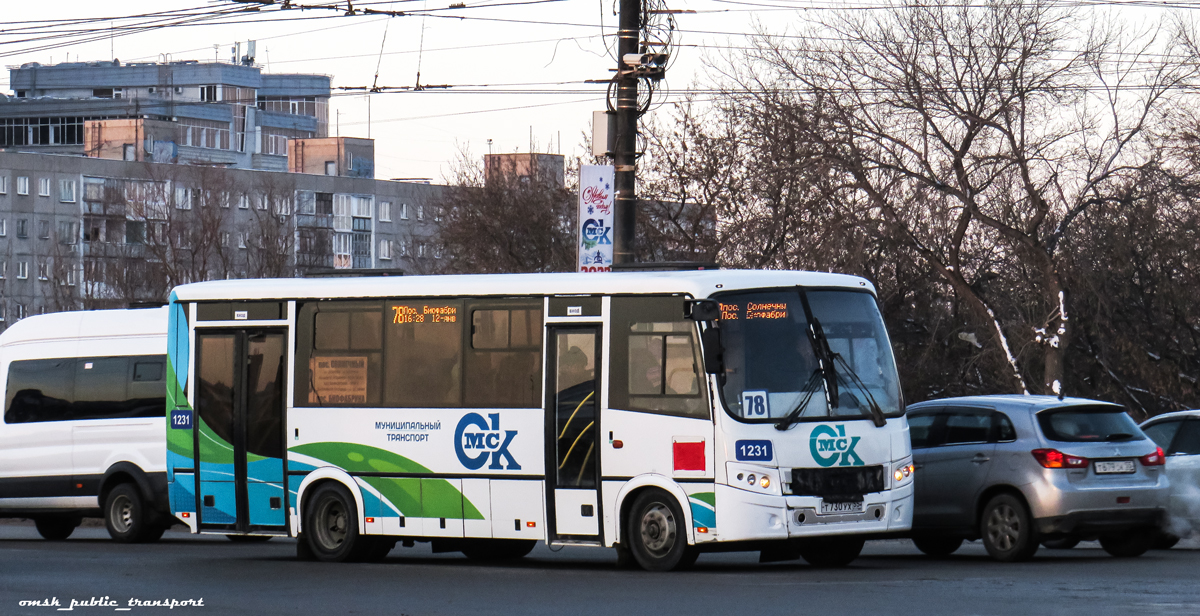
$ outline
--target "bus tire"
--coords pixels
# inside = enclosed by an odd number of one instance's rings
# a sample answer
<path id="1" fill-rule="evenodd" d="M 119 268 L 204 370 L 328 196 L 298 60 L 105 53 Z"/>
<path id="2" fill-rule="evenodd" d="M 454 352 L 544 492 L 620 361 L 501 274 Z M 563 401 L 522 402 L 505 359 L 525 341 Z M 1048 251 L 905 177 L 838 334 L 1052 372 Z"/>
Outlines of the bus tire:
<path id="1" fill-rule="evenodd" d="M 644 569 L 650 571 L 668 571 L 688 567 L 694 562 L 698 554 L 693 547 L 688 545 L 684 517 L 675 498 L 661 489 L 649 489 L 639 494 L 630 509 L 627 530 L 630 550 L 638 564 Z"/>
<path id="2" fill-rule="evenodd" d="M 357 560 L 369 550 L 370 539 L 360 534 L 356 507 L 353 497 L 345 487 L 338 483 L 330 481 L 319 484 L 305 500 L 304 527 L 310 549 L 318 560 L 326 562 L 343 562 Z"/>
<path id="3" fill-rule="evenodd" d="M 467 557 L 473 560 L 492 561 L 513 560 L 522 558 L 530 553 L 537 543 L 532 540 L 496 539 L 480 539 L 476 540 L 468 540 L 461 551 Z"/>
<path id="4" fill-rule="evenodd" d="M 950 537 L 934 535 L 917 535 L 912 538 L 915 545 L 921 552 L 929 556 L 938 557 L 943 557 L 948 556 L 958 550 L 961 546 L 963 542 L 963 538 Z"/>
<path id="5" fill-rule="evenodd" d="M 114 541 L 125 543 L 138 543 L 155 541 L 162 536 L 166 528 L 153 523 L 139 491 L 136 486 L 130 483 L 122 483 L 110 490 L 105 498 L 104 515 L 106 528 Z"/>
<path id="6" fill-rule="evenodd" d="M 77 517 L 50 516 L 46 517 L 39 517 L 34 519 L 35 525 L 38 532 L 44 539 L 51 541 L 59 541 L 67 539 L 80 524 L 82 520 Z"/>
<path id="7" fill-rule="evenodd" d="M 853 536 L 829 536 L 805 538 L 799 541 L 798 548 L 801 557 L 812 566 L 824 568 L 835 568 L 847 566 L 859 556 L 865 543 L 865 538 Z"/>

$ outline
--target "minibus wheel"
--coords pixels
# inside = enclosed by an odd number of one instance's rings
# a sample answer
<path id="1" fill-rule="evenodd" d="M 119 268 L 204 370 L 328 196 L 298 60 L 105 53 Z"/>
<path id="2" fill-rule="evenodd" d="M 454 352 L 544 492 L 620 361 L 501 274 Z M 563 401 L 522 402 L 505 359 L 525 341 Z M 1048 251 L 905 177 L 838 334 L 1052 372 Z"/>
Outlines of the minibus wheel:
<path id="1" fill-rule="evenodd" d="M 122 483 L 113 488 L 106 496 L 104 510 L 105 525 L 113 540 L 124 543 L 137 543 L 154 541 L 160 538 L 165 530 L 162 526 L 154 525 L 148 517 L 148 513 L 140 493 L 136 486 L 128 483 Z"/>
<path id="2" fill-rule="evenodd" d="M 1115 557 L 1122 558 L 1129 558 L 1141 556 L 1152 547 L 1154 540 L 1152 531 L 1145 529 L 1137 529 L 1112 535 L 1104 535 L 1099 538 L 1100 543 L 1105 552 Z"/>
<path id="3" fill-rule="evenodd" d="M 698 552 L 687 543 L 685 519 L 675 498 L 661 489 L 649 489 L 639 494 L 630 510 L 627 532 L 630 547 L 635 559 L 643 569 L 651 571 L 668 571 L 690 566 L 697 558 Z"/>
<path id="4" fill-rule="evenodd" d="M 82 520 L 77 517 L 65 517 L 55 516 L 53 517 L 40 517 L 35 519 L 35 525 L 38 532 L 44 539 L 52 541 L 59 541 L 67 539 L 79 525 Z"/>

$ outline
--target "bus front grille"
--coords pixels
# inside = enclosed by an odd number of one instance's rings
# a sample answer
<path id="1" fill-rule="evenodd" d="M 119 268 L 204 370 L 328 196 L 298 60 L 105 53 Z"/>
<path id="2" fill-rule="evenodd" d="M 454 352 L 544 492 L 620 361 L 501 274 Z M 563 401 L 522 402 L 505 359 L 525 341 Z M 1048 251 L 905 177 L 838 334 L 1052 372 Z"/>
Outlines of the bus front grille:
<path id="1" fill-rule="evenodd" d="M 885 487 L 883 466 L 879 465 L 875 466 L 821 469 L 817 468 L 792 468 L 791 490 L 793 495 L 822 497 L 826 502 L 854 502 L 861 501 L 864 494 L 882 492 Z"/>

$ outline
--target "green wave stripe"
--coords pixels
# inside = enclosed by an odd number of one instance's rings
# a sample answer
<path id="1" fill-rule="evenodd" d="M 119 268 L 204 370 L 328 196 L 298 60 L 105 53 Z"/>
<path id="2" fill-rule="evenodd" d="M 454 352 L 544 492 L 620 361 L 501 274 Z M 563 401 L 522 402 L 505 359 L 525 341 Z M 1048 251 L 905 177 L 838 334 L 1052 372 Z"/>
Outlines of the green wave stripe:
<path id="1" fill-rule="evenodd" d="M 715 492 L 700 492 L 698 493 L 689 494 L 689 498 L 697 500 L 712 506 L 715 510 Z"/>
<path id="2" fill-rule="evenodd" d="M 425 478 L 361 477 L 405 516 L 420 517 L 481 520 L 485 518 L 475 506 L 456 488 L 445 479 Z M 349 472 L 377 472 L 431 474 L 431 470 L 405 457 L 386 450 L 366 445 L 340 442 L 317 442 L 288 448 L 291 452 L 319 459 Z"/>

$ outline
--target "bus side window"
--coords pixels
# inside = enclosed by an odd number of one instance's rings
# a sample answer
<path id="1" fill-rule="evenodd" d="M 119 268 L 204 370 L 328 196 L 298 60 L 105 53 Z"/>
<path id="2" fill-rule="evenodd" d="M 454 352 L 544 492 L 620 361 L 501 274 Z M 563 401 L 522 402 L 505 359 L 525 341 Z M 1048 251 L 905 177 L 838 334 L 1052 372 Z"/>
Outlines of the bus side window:
<path id="1" fill-rule="evenodd" d="M 420 407 L 453 408 L 462 406 L 463 322 L 463 302 L 454 300 L 406 300 L 387 301 L 387 318 L 384 341 L 386 362 L 384 373 L 384 405 L 392 407 Z"/>
<path id="2" fill-rule="evenodd" d="M 614 297 L 612 301 L 610 396 L 612 408 L 703 418 L 710 417 L 700 369 L 699 346 L 696 340 L 694 323 L 683 318 L 683 298 L 670 296 Z"/>
<path id="3" fill-rule="evenodd" d="M 541 363 L 543 318 L 540 303 L 503 305 L 500 301 L 469 305 L 467 309 L 470 316 L 470 341 L 464 359 L 464 407 L 535 408 L 541 405 L 540 397 L 542 386 Z"/>
<path id="4" fill-rule="evenodd" d="M 295 397 L 296 406 L 338 407 L 379 406 L 382 386 L 384 304 L 380 302 L 346 301 L 306 302 L 300 306 L 297 323 Z"/>

